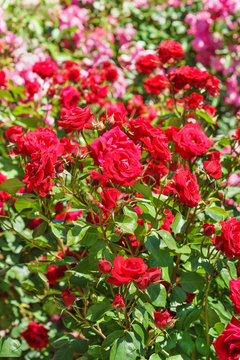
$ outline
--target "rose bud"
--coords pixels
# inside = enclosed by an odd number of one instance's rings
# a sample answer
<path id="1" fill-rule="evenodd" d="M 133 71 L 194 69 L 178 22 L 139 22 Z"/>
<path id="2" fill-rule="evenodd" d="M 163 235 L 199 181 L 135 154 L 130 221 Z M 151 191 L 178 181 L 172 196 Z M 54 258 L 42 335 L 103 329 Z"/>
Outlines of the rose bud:
<path id="1" fill-rule="evenodd" d="M 72 294 L 71 293 L 71 292 L 69 288 L 68 288 L 64 290 L 61 295 L 64 303 L 66 306 L 70 306 L 71 305 L 75 302 L 76 298 L 76 296 Z"/>
<path id="2" fill-rule="evenodd" d="M 112 264 L 108 261 L 104 259 L 100 259 L 98 264 L 98 268 L 100 272 L 106 274 L 110 272 L 112 268 Z"/>
<path id="3" fill-rule="evenodd" d="M 24 131 L 23 132 L 23 128 L 20 126 L 12 126 L 5 131 L 5 135 L 9 142 L 10 141 L 11 143 L 15 143 L 19 140 L 17 139 L 22 136 Z"/>
<path id="4" fill-rule="evenodd" d="M 114 299 L 112 305 L 117 307 L 120 308 L 124 308 L 125 306 L 125 304 L 123 296 L 121 294 L 117 294 Z"/>
<path id="5" fill-rule="evenodd" d="M 202 227 L 204 231 L 204 235 L 206 236 L 210 236 L 214 234 L 215 234 L 216 230 L 214 224 L 212 223 L 208 224 L 210 223 L 204 223 L 204 225 Z"/>

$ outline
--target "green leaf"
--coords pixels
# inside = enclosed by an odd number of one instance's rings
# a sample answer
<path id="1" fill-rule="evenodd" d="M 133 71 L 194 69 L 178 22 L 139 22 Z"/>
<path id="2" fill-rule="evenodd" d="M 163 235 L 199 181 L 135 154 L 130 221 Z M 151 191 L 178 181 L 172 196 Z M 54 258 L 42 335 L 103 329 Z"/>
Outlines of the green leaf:
<path id="1" fill-rule="evenodd" d="M 16 339 L 10 338 L 11 337 L 7 337 L 3 339 L 1 339 L 2 341 L 0 345 L 0 357 L 3 358 L 20 357 L 22 353 L 21 347 L 21 343 Z"/>
<path id="2" fill-rule="evenodd" d="M 183 217 L 179 212 L 175 217 L 172 224 L 170 225 L 172 226 L 170 226 L 172 230 L 175 235 L 179 233 L 181 233 L 181 232 L 183 229 L 185 222 L 184 218 Z"/>
<path id="3" fill-rule="evenodd" d="M 13 115 L 16 116 L 26 114 L 31 114 L 37 116 L 38 116 L 37 112 L 34 110 L 26 106 L 20 105 L 18 106 L 16 106 L 13 111 Z"/>
<path id="4" fill-rule="evenodd" d="M 182 287 L 186 292 L 193 293 L 198 290 L 202 291 L 201 290 L 204 288 L 205 283 L 205 279 L 199 274 L 195 272 L 186 272 L 181 276 L 180 283 Z"/>
<path id="5" fill-rule="evenodd" d="M 87 314 L 86 318 L 91 321 L 95 321 L 100 320 L 107 311 L 111 309 L 112 305 L 111 304 L 108 300 L 105 299 L 101 301 L 96 303 L 95 304 L 90 306 L 87 312 Z"/>
<path id="6" fill-rule="evenodd" d="M 116 330 L 109 334 L 103 342 L 102 345 L 105 349 L 106 348 L 112 345 L 115 340 L 120 338 L 123 337 L 124 333 L 124 330 Z"/>
<path id="7" fill-rule="evenodd" d="M 195 345 L 196 343 L 196 348 L 199 353 L 205 356 L 208 356 L 210 351 L 209 347 L 207 346 L 206 341 L 204 338 L 199 338 L 199 336 L 196 340 Z"/>
<path id="8" fill-rule="evenodd" d="M 223 216 L 224 217 L 229 217 L 229 214 L 223 209 L 219 207 L 215 206 L 213 207 L 211 207 L 206 210 L 211 211 L 219 214 Z"/>
<path id="9" fill-rule="evenodd" d="M 206 111 L 201 109 L 200 111 L 200 109 L 196 109 L 196 113 L 199 117 L 203 118 L 206 122 L 212 124 L 216 124 L 216 120 L 215 122 Z"/>
<path id="10" fill-rule="evenodd" d="M 61 347 L 61 348 L 57 350 L 54 356 L 54 360 L 72 360 L 73 358 L 73 353 L 71 348 L 67 347 Z"/>
<path id="11" fill-rule="evenodd" d="M 7 192 L 12 195 L 15 195 L 17 191 L 21 188 L 25 186 L 25 184 L 19 180 L 15 178 L 16 179 L 10 179 L 6 180 L 1 183 L 0 184 L 0 191 L 3 191 Z"/>
<path id="12" fill-rule="evenodd" d="M 207 273 L 212 275 L 214 273 L 214 269 L 212 265 L 209 261 L 209 259 L 208 261 L 207 259 L 202 262 L 203 267 Z"/>
<path id="13" fill-rule="evenodd" d="M 136 182 L 133 186 L 134 189 L 139 193 L 143 195 L 144 199 L 146 199 L 151 200 L 152 198 L 152 193 L 151 188 L 143 184 L 137 183 Z"/>
<path id="14" fill-rule="evenodd" d="M 184 358 L 180 355 L 176 355 L 166 358 L 166 360 L 184 360 Z"/>
<path id="15" fill-rule="evenodd" d="M 156 233 L 158 233 L 165 243 L 169 249 L 174 250 L 178 249 L 177 248 L 177 245 L 175 239 L 173 237 L 168 231 L 164 230 L 160 230 Z"/>
<path id="16" fill-rule="evenodd" d="M 22 197 L 16 200 L 14 205 L 16 210 L 19 212 L 20 212 L 25 209 L 34 209 L 32 210 L 36 211 L 40 210 L 40 208 L 39 204 L 37 200 L 29 197 Z"/>
<path id="17" fill-rule="evenodd" d="M 14 99 L 10 91 L 4 89 L 0 89 L 0 98 L 2 98 L 11 102 L 14 102 Z"/>
<path id="18" fill-rule="evenodd" d="M 160 284 L 150 284 L 147 288 L 147 293 L 148 293 L 151 300 L 151 304 L 155 306 L 161 307 L 165 307 L 166 303 L 166 296 L 167 298 L 166 290 L 164 286 Z"/>
<path id="19" fill-rule="evenodd" d="M 72 348 L 75 353 L 83 355 L 82 354 L 86 353 L 88 349 L 88 342 L 84 340 L 76 339 L 78 340 L 73 341 L 71 345 L 72 345 Z"/>
<path id="20" fill-rule="evenodd" d="M 186 301 L 186 292 L 180 287 L 176 286 L 172 289 L 171 294 L 171 300 L 176 302 L 181 303 L 185 301 Z"/>
<path id="21" fill-rule="evenodd" d="M 133 218 L 132 216 L 126 215 L 121 215 L 115 218 L 117 219 L 116 223 L 117 227 L 118 227 L 126 233 L 129 234 L 134 234 L 134 232 L 137 227 L 137 218 Z"/>
<path id="22" fill-rule="evenodd" d="M 110 359 L 108 360 L 135 360 L 138 356 L 135 345 L 133 343 L 131 336 L 127 333 L 126 332 L 125 336 L 120 338 L 115 341 L 110 353 Z"/>
<path id="23" fill-rule="evenodd" d="M 195 345 L 194 347 L 194 342 L 192 340 L 191 336 L 186 332 L 182 332 L 180 335 L 181 337 L 179 341 L 178 342 L 179 345 L 184 352 L 189 355 L 193 352 Z"/>

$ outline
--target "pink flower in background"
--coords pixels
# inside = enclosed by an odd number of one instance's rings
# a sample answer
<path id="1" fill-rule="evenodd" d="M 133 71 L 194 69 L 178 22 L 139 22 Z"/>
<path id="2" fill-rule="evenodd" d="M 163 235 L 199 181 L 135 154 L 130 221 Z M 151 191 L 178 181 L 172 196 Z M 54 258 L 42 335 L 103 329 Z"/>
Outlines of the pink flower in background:
<path id="1" fill-rule="evenodd" d="M 133 40 L 133 39 L 137 32 L 134 28 L 132 24 L 131 23 L 127 23 L 125 27 L 118 27 L 115 32 L 116 35 L 120 42 L 120 46 L 121 45 L 128 43 Z"/>
<path id="2" fill-rule="evenodd" d="M 71 5 L 64 9 L 61 9 L 59 13 L 59 20 L 60 24 L 59 26 L 60 30 L 63 30 L 69 28 L 73 28 L 77 27 L 79 31 L 84 29 L 84 23 L 88 21 L 88 10 L 80 7 L 76 5 Z"/>
<path id="3" fill-rule="evenodd" d="M 3 33 L 7 31 L 7 25 L 3 18 L 3 11 L 1 7 L 0 9 L 0 33 Z"/>
<path id="4" fill-rule="evenodd" d="M 208 11 L 213 14 L 215 18 L 220 16 L 225 17 L 229 15 L 230 14 L 234 14 L 240 9 L 240 5 L 239 0 L 203 0 L 203 6 L 204 10 Z"/>

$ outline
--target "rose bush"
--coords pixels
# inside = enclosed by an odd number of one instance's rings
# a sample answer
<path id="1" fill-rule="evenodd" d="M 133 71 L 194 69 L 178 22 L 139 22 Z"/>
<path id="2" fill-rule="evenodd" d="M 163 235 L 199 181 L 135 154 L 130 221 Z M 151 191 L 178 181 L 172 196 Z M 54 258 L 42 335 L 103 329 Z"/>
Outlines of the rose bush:
<path id="1" fill-rule="evenodd" d="M 240 358 L 239 313 L 240 206 L 239 175 L 240 156 L 238 74 L 239 68 L 238 3 L 234 0 L 209 2 L 137 0 L 131 1 L 53 1 L 31 2 L 24 0 L 19 7 L 10 1 L 5 3 L 0 12 L 0 49 L 1 53 L 0 88 L 0 241 L 1 245 L 0 264 L 0 357 L 30 359 L 105 359 L 196 360 L 225 359 L 234 360 Z"/>

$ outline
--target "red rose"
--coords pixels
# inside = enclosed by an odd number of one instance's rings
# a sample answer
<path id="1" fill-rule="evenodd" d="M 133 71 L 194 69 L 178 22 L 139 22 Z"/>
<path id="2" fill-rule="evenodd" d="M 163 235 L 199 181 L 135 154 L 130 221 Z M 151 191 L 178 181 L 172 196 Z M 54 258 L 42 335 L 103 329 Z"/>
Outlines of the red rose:
<path id="1" fill-rule="evenodd" d="M 49 284 L 56 284 L 57 280 L 63 277 L 64 276 L 65 266 L 49 265 L 48 270 L 49 271 L 45 274 L 43 274 L 47 277 Z"/>
<path id="2" fill-rule="evenodd" d="M 68 287 L 66 290 L 65 288 L 61 295 L 62 298 L 65 305 L 68 306 L 72 305 L 75 301 L 76 300 L 76 296 L 73 294 L 71 294 L 71 291 Z"/>
<path id="3" fill-rule="evenodd" d="M 217 86 L 221 83 L 220 82 L 217 78 L 216 76 L 210 76 L 208 80 L 207 81 L 205 86 L 208 91 L 210 95 L 214 96 L 218 96 L 220 95 L 219 91 L 221 89 Z"/>
<path id="4" fill-rule="evenodd" d="M 0 86 L 6 86 L 7 80 L 6 79 L 6 75 L 4 71 L 2 69 L 0 72 Z"/>
<path id="5" fill-rule="evenodd" d="M 163 90 L 168 86 L 169 82 L 166 76 L 158 74 L 152 77 L 147 78 L 144 82 L 144 87 L 148 93 L 160 94 L 162 91 Z"/>
<path id="6" fill-rule="evenodd" d="M 210 236 L 216 233 L 216 230 L 214 224 L 212 223 L 208 224 L 210 223 L 204 223 L 202 227 L 204 231 L 204 235 L 206 236 Z"/>
<path id="7" fill-rule="evenodd" d="M 59 72 L 54 73 L 53 78 L 52 80 L 54 84 L 58 84 L 62 85 L 63 84 L 67 81 L 68 77 L 66 73 L 63 73 L 59 71 Z"/>
<path id="8" fill-rule="evenodd" d="M 136 67 L 139 72 L 146 73 L 150 73 L 159 65 L 159 61 L 158 57 L 154 54 L 148 54 L 144 55 L 140 55 L 137 60 L 136 65 Z"/>
<path id="9" fill-rule="evenodd" d="M 62 106 L 68 109 L 76 107 L 80 99 L 80 92 L 77 90 L 71 85 L 70 85 L 61 89 L 60 96 L 61 94 L 61 102 Z"/>
<path id="10" fill-rule="evenodd" d="M 229 282 L 230 289 L 230 293 L 229 296 L 232 301 L 234 305 L 234 309 L 237 314 L 240 314 L 240 276 L 237 280 L 233 279 Z"/>
<path id="11" fill-rule="evenodd" d="M 149 268 L 147 272 L 144 273 L 142 277 L 141 277 L 136 280 L 137 284 L 140 289 L 146 289 L 151 283 L 155 283 L 161 280 L 162 273 L 160 268 Z"/>
<path id="12" fill-rule="evenodd" d="M 214 160 L 210 161 L 205 161 L 203 162 L 204 166 L 204 168 L 209 176 L 215 178 L 215 179 L 219 179 L 220 178 L 222 174 L 222 170 L 220 162 L 217 160 Z"/>
<path id="13" fill-rule="evenodd" d="M 12 196 L 8 193 L 4 191 L 0 191 L 0 202 L 5 201 L 11 197 Z M 0 173 L 0 183 L 5 182 L 3 181 L 7 180 L 7 176 L 5 176 L 1 171 Z M 2 208 L 4 204 L 2 204 L 1 206 Z"/>
<path id="14" fill-rule="evenodd" d="M 164 162 L 169 161 L 171 161 L 171 153 L 169 149 L 168 148 L 166 141 L 166 136 L 164 135 L 157 135 L 152 138 L 151 140 L 149 137 L 143 139 L 144 143 L 146 146 L 146 150 L 150 152 L 154 160 L 160 160 Z"/>
<path id="15" fill-rule="evenodd" d="M 221 232 L 221 236 L 217 236 L 212 239 L 213 242 L 216 247 L 217 250 L 221 250 L 225 255 L 231 258 L 232 258 L 236 256 L 240 256 L 240 221 L 239 221 L 235 218 L 230 218 L 225 221 L 226 222 L 222 221 L 220 223 L 222 226 Z"/>
<path id="16" fill-rule="evenodd" d="M 47 78 L 48 77 L 52 77 L 52 76 L 58 69 L 58 67 L 56 63 L 50 59 L 48 59 L 44 61 L 40 61 L 34 64 L 33 68 L 33 72 L 35 72 L 43 79 Z"/>
<path id="17" fill-rule="evenodd" d="M 125 306 L 125 304 L 123 296 L 121 294 L 117 294 L 114 299 L 112 305 L 117 307 L 120 308 L 124 308 Z"/>
<path id="18" fill-rule="evenodd" d="M 176 144 L 175 148 L 175 152 L 180 154 L 183 159 L 190 159 L 198 155 L 201 155 L 206 152 L 209 147 L 211 147 L 212 143 L 204 133 L 201 129 L 199 123 L 192 123 L 186 125 L 178 132 L 174 133 L 173 138 Z"/>
<path id="19" fill-rule="evenodd" d="M 237 130 L 235 134 L 235 135 L 232 136 L 238 140 L 240 140 L 240 128 L 238 129 Z"/>
<path id="20" fill-rule="evenodd" d="M 113 67 L 109 67 L 104 73 L 106 80 L 113 82 L 117 80 L 119 76 L 118 73 L 117 69 Z"/>
<path id="21" fill-rule="evenodd" d="M 111 189 L 105 189 L 105 190 L 101 192 L 102 202 L 101 202 L 104 207 L 109 211 L 109 209 L 115 209 L 117 206 L 117 201 L 121 193 L 118 189 L 114 188 L 109 188 Z"/>
<path id="22" fill-rule="evenodd" d="M 184 51 L 180 43 L 172 40 L 166 40 L 159 45 L 157 49 L 158 55 L 162 63 L 165 63 L 172 58 L 180 60 L 184 58 Z"/>
<path id="23" fill-rule="evenodd" d="M 21 136 L 23 135 L 24 131 L 22 127 L 20 126 L 12 126 L 6 130 L 5 133 L 7 139 L 12 143 L 16 143 Z"/>
<path id="24" fill-rule="evenodd" d="M 240 356 L 240 323 L 234 316 L 231 321 L 223 331 L 213 343 L 212 343 L 218 356 L 219 360 L 238 360 Z"/>
<path id="25" fill-rule="evenodd" d="M 85 127 L 88 123 L 92 122 L 93 118 L 93 114 L 91 109 L 88 105 L 86 108 L 81 108 L 77 107 L 70 109 L 62 109 L 61 112 L 61 117 L 62 121 L 57 121 L 57 124 L 62 127 L 66 129 L 66 132 L 70 132 L 78 130 L 80 130 Z"/>
<path id="26" fill-rule="evenodd" d="M 29 97 L 33 97 L 39 90 L 39 86 L 37 82 L 28 82 L 26 85 L 26 91 Z"/>
<path id="27" fill-rule="evenodd" d="M 113 278 L 117 280 L 120 284 L 127 284 L 132 281 L 136 280 L 144 274 L 147 268 L 147 266 L 143 261 L 141 258 L 130 258 L 124 259 L 123 256 L 119 256 L 114 259 L 113 264 L 112 272 Z"/>
<path id="28" fill-rule="evenodd" d="M 173 316 L 170 316 L 169 312 L 166 310 L 163 312 L 154 312 L 154 322 L 156 326 L 160 328 L 164 328 L 167 325 L 171 326 L 172 324 L 173 326 L 173 319 L 172 321 Z"/>
<path id="29" fill-rule="evenodd" d="M 96 165 L 103 165 L 104 159 L 104 158 L 108 152 L 110 152 L 115 149 L 129 149 L 132 151 L 137 153 L 140 159 L 141 153 L 139 149 L 132 141 L 128 139 L 126 134 L 119 129 L 119 127 L 116 127 L 111 130 L 105 133 L 100 137 L 94 140 L 91 145 L 91 155 L 93 158 Z"/>
<path id="30" fill-rule="evenodd" d="M 163 162 L 158 163 L 160 164 L 155 164 L 155 163 L 151 161 L 150 166 L 149 164 L 144 172 L 144 175 L 143 180 L 148 184 L 159 183 L 161 178 L 166 174 L 168 173 L 168 170 L 165 163 Z"/>
<path id="31" fill-rule="evenodd" d="M 164 190 L 163 189 L 163 194 L 168 194 L 170 190 L 171 191 L 175 194 L 179 195 L 178 196 L 178 201 L 182 202 L 182 203 L 191 208 L 197 206 L 200 201 L 200 196 L 198 184 L 197 185 L 196 175 L 192 174 L 188 169 L 185 170 L 181 168 L 173 175 L 173 182 L 166 186 Z"/>
<path id="32" fill-rule="evenodd" d="M 72 82 L 76 82 L 80 80 L 81 76 L 79 69 L 75 67 L 72 67 L 68 69 L 68 76 L 69 80 L 74 81 Z"/>
<path id="33" fill-rule="evenodd" d="M 172 232 L 170 227 L 175 217 L 170 210 L 165 209 L 164 212 L 165 215 L 166 213 L 166 216 L 164 220 L 163 225 L 160 226 L 160 229 L 165 230 L 171 233 Z"/>
<path id="34" fill-rule="evenodd" d="M 136 119 L 131 119 L 127 122 L 130 131 L 129 132 L 129 137 L 131 137 L 135 143 L 138 143 L 141 139 L 145 137 L 149 137 L 151 138 L 158 134 L 161 135 L 165 133 L 160 129 L 157 129 L 153 127 L 149 118 L 145 117 L 140 117 Z"/>
<path id="35" fill-rule="evenodd" d="M 133 185 L 138 177 L 141 177 L 142 173 L 142 166 L 140 162 L 139 152 L 133 150 L 129 148 L 121 149 L 123 148 L 119 148 L 107 153 L 104 158 L 103 171 L 104 175 L 109 179 L 115 184 L 125 186 L 129 186 Z"/>
<path id="36" fill-rule="evenodd" d="M 33 321 L 28 324 L 28 325 L 27 329 L 23 332 L 21 334 L 30 347 L 31 347 L 35 349 L 40 349 L 38 350 L 45 348 L 48 344 L 48 331 L 50 330 L 45 329 L 43 325 L 42 324 L 38 324 L 34 321 Z"/>
<path id="37" fill-rule="evenodd" d="M 186 102 L 187 100 L 187 105 L 191 108 L 195 109 L 199 107 L 199 106 L 202 102 L 204 98 L 203 96 L 195 92 L 193 93 L 192 93 L 190 97 L 185 98 Z"/>
<path id="38" fill-rule="evenodd" d="M 204 105 L 203 108 L 207 113 L 208 114 L 213 117 L 214 117 L 217 110 L 216 109 L 216 108 L 210 105 Z"/>
<path id="39" fill-rule="evenodd" d="M 110 272 L 112 268 L 112 266 L 111 262 L 110 262 L 105 259 L 100 259 L 98 263 L 98 268 L 101 273 L 106 274 Z"/>
<path id="40" fill-rule="evenodd" d="M 195 86 L 201 89 L 205 87 L 207 82 L 207 81 L 211 76 L 207 71 L 203 71 L 198 69 L 195 67 L 191 67 L 187 65 L 185 67 L 184 65 L 179 67 L 176 70 L 172 71 L 168 74 L 169 80 L 169 81 L 174 83 L 174 87 L 176 91 L 183 89 L 186 85 L 190 85 Z"/>

